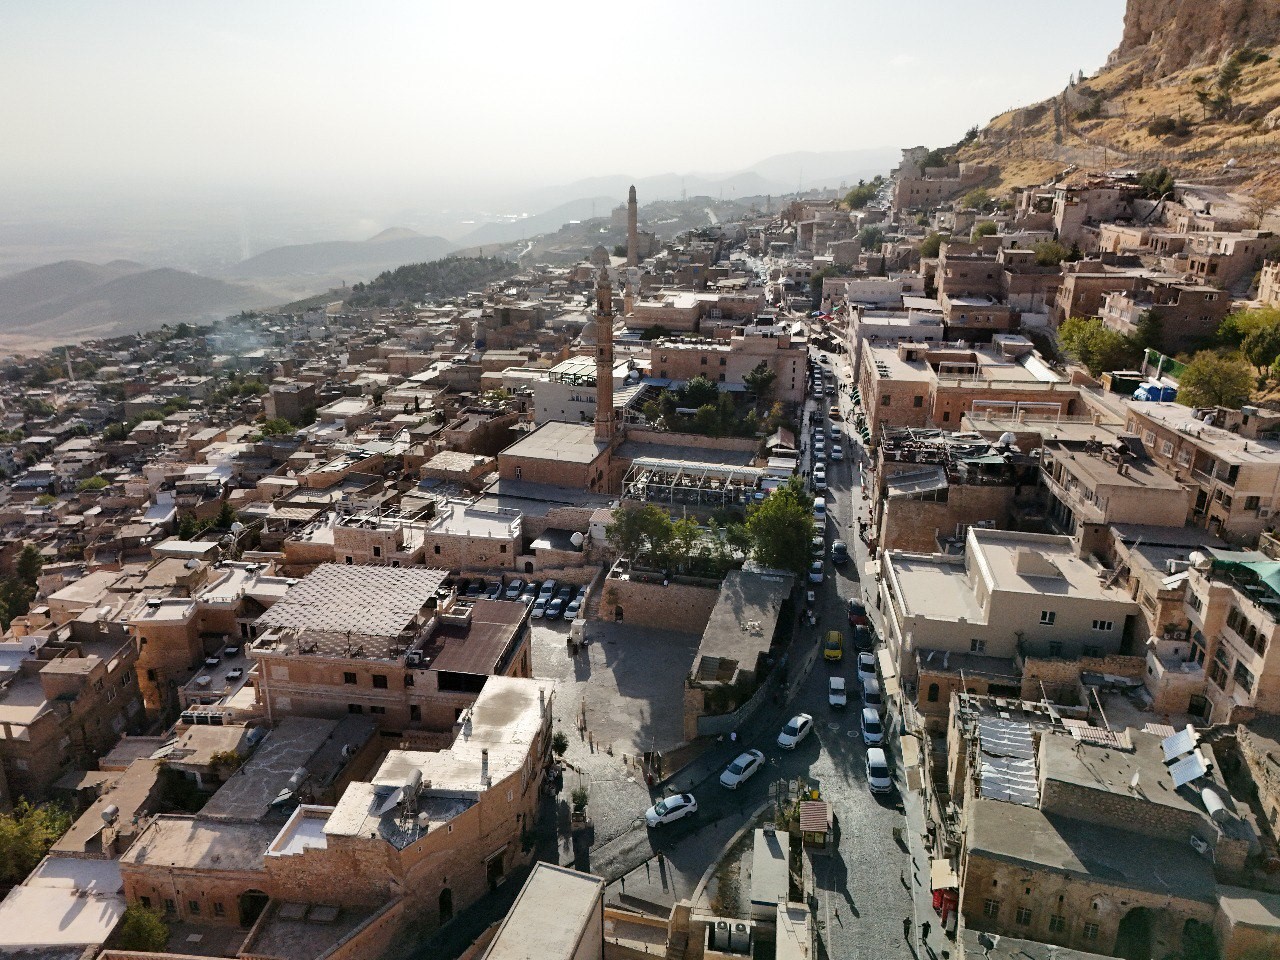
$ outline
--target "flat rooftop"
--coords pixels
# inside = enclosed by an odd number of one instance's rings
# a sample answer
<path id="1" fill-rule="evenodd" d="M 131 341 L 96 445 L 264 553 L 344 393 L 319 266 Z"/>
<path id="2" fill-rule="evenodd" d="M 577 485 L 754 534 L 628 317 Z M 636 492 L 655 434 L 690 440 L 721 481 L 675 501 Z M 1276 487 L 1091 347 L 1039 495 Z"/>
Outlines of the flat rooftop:
<path id="1" fill-rule="evenodd" d="M 1066 471 L 1089 481 L 1095 488 L 1099 486 L 1156 491 L 1182 491 L 1183 487 L 1167 473 L 1158 467 L 1147 457 L 1126 457 L 1121 461 L 1103 455 L 1102 450 L 1090 451 L 1073 447 L 1069 448 L 1054 439 L 1045 439 L 1044 450 L 1055 459 L 1061 461 Z"/>
<path id="2" fill-rule="evenodd" d="M 442 570 L 416 568 L 330 564 L 322 565 L 289 589 L 257 622 L 258 633 L 272 629 L 319 632 L 367 637 L 396 638 L 413 624 L 428 600 L 436 596 L 449 572 Z"/>
<path id="3" fill-rule="evenodd" d="M 281 828 L 278 823 L 259 824 L 208 819 L 203 816 L 163 815 L 154 819 L 119 861 L 127 869 L 130 865 L 168 867 L 215 872 L 257 872 L 263 870 L 263 856 Z"/>
<path id="4" fill-rule="evenodd" d="M 1232 465 L 1280 464 L 1280 441 L 1273 439 L 1251 439 L 1218 427 L 1208 425 L 1196 417 L 1193 409 L 1174 402 L 1144 402 L 1129 400 L 1124 404 L 1128 411 L 1170 430 L 1178 431 L 1195 440 L 1197 445 L 1211 451 L 1216 458 Z"/>
<path id="5" fill-rule="evenodd" d="M 506 539 L 519 536 L 523 519 L 518 512 L 455 504 L 443 506 L 440 513 L 426 526 L 426 533 L 471 537 Z"/>
<path id="6" fill-rule="evenodd" d="M 258 821 L 271 812 L 273 802 L 284 790 L 296 770 L 306 767 L 309 760 L 325 743 L 338 725 L 338 720 L 286 716 L 268 735 L 242 767 L 217 790 L 201 810 L 201 818 L 211 820 Z"/>
<path id="7" fill-rule="evenodd" d="M 701 639 L 697 655 L 698 661 L 708 657 L 737 662 L 740 668 L 754 670 L 758 656 L 770 648 L 782 603 L 790 593 L 795 578 L 787 574 L 759 573 L 739 570 L 729 572 L 722 583 L 719 595 Z M 699 669 L 695 661 L 694 672 Z"/>
<path id="8" fill-rule="evenodd" d="M 902 603 L 904 617 L 921 616 L 934 620 L 958 621 L 962 618 L 971 623 L 985 622 L 985 612 L 978 603 L 961 558 L 938 555 L 929 555 L 890 551 L 885 558 L 888 574 L 898 585 L 898 594 Z"/>
<path id="9" fill-rule="evenodd" d="M 973 528 L 969 530 L 967 548 L 976 553 L 973 559 L 992 591 L 1016 592 L 1040 595 L 1066 595 L 1103 601 L 1132 602 L 1127 592 L 1119 586 L 1107 586 L 1098 578 L 1099 570 L 1076 554 L 1073 542 L 1070 537 Z"/>
<path id="10" fill-rule="evenodd" d="M 582 464 L 591 463 L 605 451 L 607 445 L 595 439 L 594 425 L 551 421 L 543 424 L 503 450 L 500 456 L 540 459 Z"/>
<path id="11" fill-rule="evenodd" d="M 544 712 L 551 708 L 555 683 L 549 680 L 490 676 L 472 707 L 464 713 L 453 744 L 439 752 L 390 750 L 372 782 L 355 782 L 348 785 L 325 826 L 325 834 L 332 836 L 368 836 L 375 833 L 400 850 L 474 805 L 491 784 L 500 783 L 523 767 L 543 726 Z M 423 785 L 417 800 L 418 817 L 406 816 L 401 805 L 379 812 L 387 798 L 416 771 Z"/>
<path id="12" fill-rule="evenodd" d="M 432 636 L 429 647 L 424 652 L 427 666 L 434 670 L 466 673 L 489 676 L 495 673 L 511 647 L 529 608 L 523 603 L 480 598 L 471 602 L 470 621 L 466 625 L 444 620 Z"/>
<path id="13" fill-rule="evenodd" d="M 589 929 L 593 913 L 602 905 L 605 881 L 599 877 L 545 862 L 538 862 L 534 867 L 491 942 L 486 960 L 527 960 L 535 957 L 541 960 L 571 960 L 576 956 Z"/>
<path id="14" fill-rule="evenodd" d="M 123 915 L 125 908 L 119 864 L 115 861 L 52 856 L 42 862 L 23 884 L 13 888 L 0 905 L 0 955 L 22 957 L 24 949 L 41 958 L 52 955 L 34 951 L 62 947 L 80 947 L 104 943 Z"/>
<path id="15" fill-rule="evenodd" d="M 320 904 L 309 904 L 272 902 L 256 926 L 253 938 L 241 948 L 244 955 L 267 956 L 281 960 L 312 960 L 327 955 L 379 911 L 368 908 L 337 907 Z M 323 899 L 323 891 L 316 891 L 316 897 Z"/>
<path id="16" fill-rule="evenodd" d="M 1016 864 L 1025 864 L 1120 888 L 1143 890 L 1162 896 L 1176 896 L 1212 904 L 1216 901 L 1216 883 L 1211 865 L 1184 840 L 1172 841 L 1161 840 L 1097 824 L 1048 815 L 1033 807 L 980 798 L 970 801 L 969 855 L 980 855 Z"/>

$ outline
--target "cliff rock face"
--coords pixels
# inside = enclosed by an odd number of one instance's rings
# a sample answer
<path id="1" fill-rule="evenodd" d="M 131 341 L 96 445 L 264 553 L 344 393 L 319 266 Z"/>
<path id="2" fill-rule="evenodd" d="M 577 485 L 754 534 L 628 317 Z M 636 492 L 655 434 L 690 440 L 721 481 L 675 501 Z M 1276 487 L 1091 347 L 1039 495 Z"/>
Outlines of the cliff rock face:
<path id="1" fill-rule="evenodd" d="M 1280 41 L 1280 0 L 1128 0 L 1122 41 L 1111 57 L 1111 63 L 1137 61 L 1147 79 L 1158 79 L 1185 68 L 1215 64 L 1234 49 L 1246 46 L 1267 48 Z"/>

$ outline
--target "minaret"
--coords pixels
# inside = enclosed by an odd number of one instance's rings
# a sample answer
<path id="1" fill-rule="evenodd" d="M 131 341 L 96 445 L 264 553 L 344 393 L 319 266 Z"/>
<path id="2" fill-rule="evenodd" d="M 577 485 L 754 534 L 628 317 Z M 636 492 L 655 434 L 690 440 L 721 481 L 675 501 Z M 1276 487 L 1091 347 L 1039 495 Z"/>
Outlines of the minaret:
<path id="1" fill-rule="evenodd" d="M 613 375 L 614 361 L 613 330 L 614 318 L 611 286 L 606 268 L 602 267 L 598 276 L 596 291 L 597 295 L 595 322 L 596 356 L 596 393 L 595 437 L 608 443 L 613 440 L 616 429 L 613 392 Z"/>
<path id="2" fill-rule="evenodd" d="M 627 213 L 627 266 L 638 266 L 638 206 L 635 186 L 631 185 L 629 189 Z"/>

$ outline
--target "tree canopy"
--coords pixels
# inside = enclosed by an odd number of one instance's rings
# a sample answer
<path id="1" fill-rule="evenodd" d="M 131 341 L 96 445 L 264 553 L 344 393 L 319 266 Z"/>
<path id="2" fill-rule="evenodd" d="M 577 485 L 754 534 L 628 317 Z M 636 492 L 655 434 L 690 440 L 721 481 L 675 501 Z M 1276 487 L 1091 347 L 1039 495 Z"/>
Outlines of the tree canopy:
<path id="1" fill-rule="evenodd" d="M 1178 401 L 1191 407 L 1216 406 L 1237 409 L 1250 399 L 1254 383 L 1253 373 L 1245 360 L 1237 355 L 1226 355 L 1211 351 L 1201 351 L 1186 365 L 1179 379 Z"/>
<path id="2" fill-rule="evenodd" d="M 877 176 L 869 183 L 864 180 L 860 180 L 857 186 L 852 189 L 845 195 L 844 202 L 851 209 L 862 209 L 873 199 L 884 182 L 884 177 Z"/>
<path id="3" fill-rule="evenodd" d="M 759 565 L 803 575 L 809 567 L 813 524 L 811 511 L 814 503 L 799 478 L 793 476 L 787 483 L 778 487 L 749 512 L 746 528 L 752 543 L 752 556 Z"/>
<path id="4" fill-rule="evenodd" d="M 1059 341 L 1064 351 L 1087 368 L 1092 376 L 1097 376 L 1105 371 L 1132 366 L 1140 360 L 1142 355 L 1142 346 L 1133 339 L 1110 329 L 1099 318 L 1072 317 L 1062 323 L 1058 332 Z"/>
<path id="5" fill-rule="evenodd" d="M 947 238 L 942 234 L 936 231 L 931 231 L 926 235 L 919 248 L 920 256 L 925 259 L 934 258 L 939 255 L 941 243 Z"/>
<path id="6" fill-rule="evenodd" d="M 976 241 L 980 238 L 997 234 L 999 230 L 998 225 L 993 221 L 987 220 L 976 224 L 973 229 L 972 234 L 972 239 Z"/>
<path id="7" fill-rule="evenodd" d="M 169 937 L 169 929 L 165 922 L 162 914 L 157 910 L 145 907 L 140 904 L 129 904 L 126 909 L 112 937 L 113 944 L 118 950 L 156 953 L 163 950 Z"/>
<path id="8" fill-rule="evenodd" d="M 33 806 L 25 800 L 19 800 L 12 814 L 0 814 L 0 885 L 7 886 L 21 882 L 38 864 L 52 845 L 70 828 L 71 816 L 58 805 Z"/>

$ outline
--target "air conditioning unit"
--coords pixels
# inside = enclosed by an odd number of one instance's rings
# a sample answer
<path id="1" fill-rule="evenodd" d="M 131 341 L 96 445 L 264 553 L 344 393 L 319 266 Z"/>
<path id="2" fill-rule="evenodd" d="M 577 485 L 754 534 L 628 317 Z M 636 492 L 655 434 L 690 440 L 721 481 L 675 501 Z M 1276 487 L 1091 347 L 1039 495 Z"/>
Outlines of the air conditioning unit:
<path id="1" fill-rule="evenodd" d="M 1259 518 L 1266 519 L 1271 515 L 1271 508 L 1259 508 L 1258 513 Z"/>

